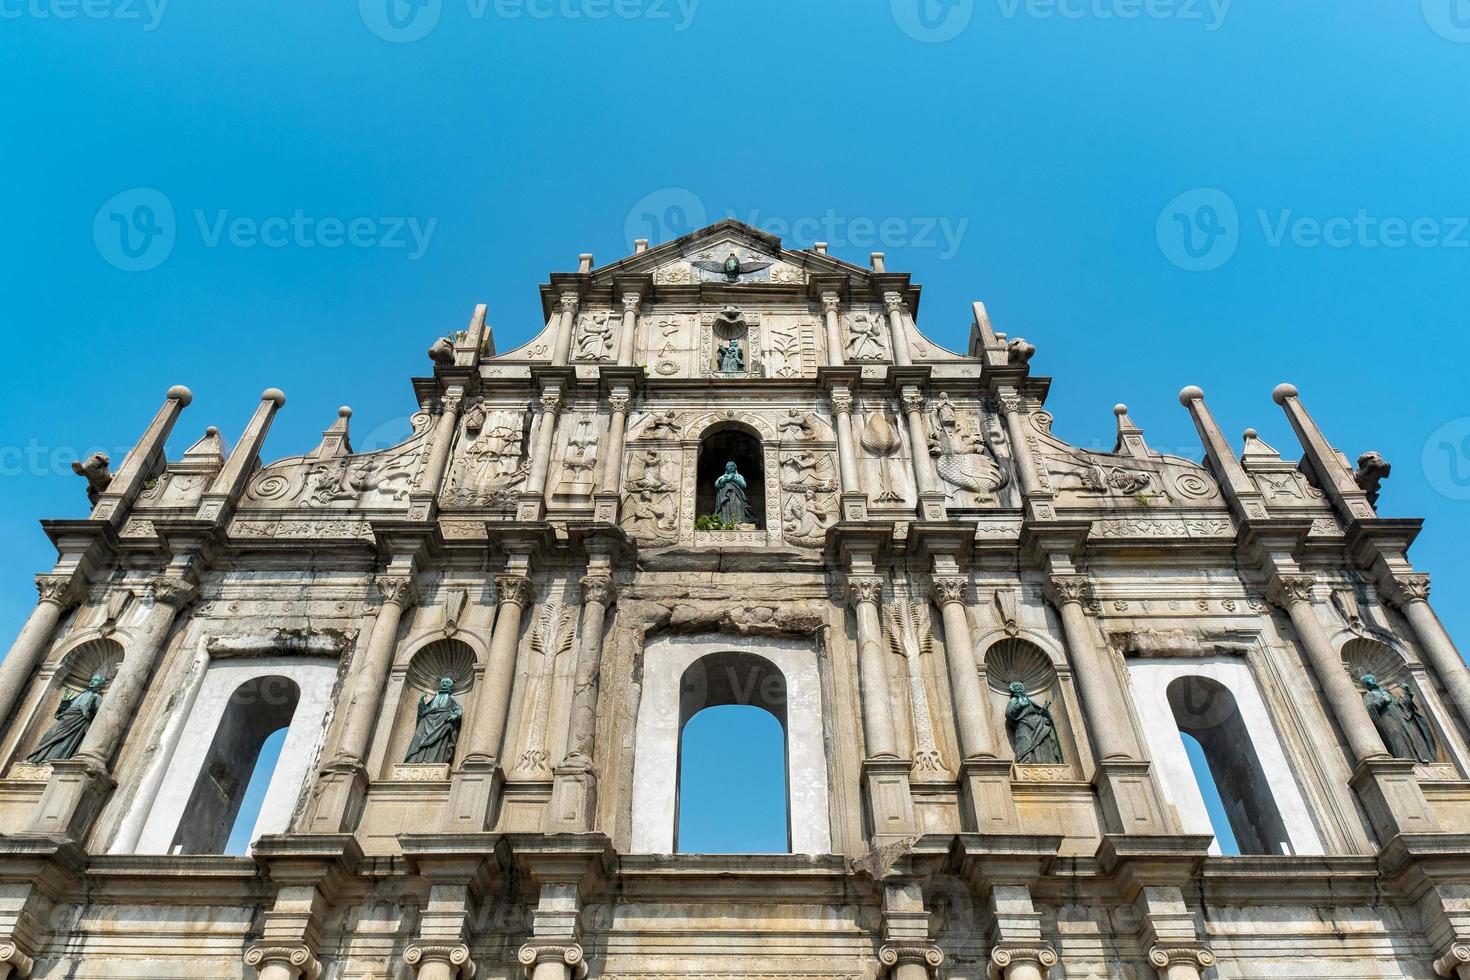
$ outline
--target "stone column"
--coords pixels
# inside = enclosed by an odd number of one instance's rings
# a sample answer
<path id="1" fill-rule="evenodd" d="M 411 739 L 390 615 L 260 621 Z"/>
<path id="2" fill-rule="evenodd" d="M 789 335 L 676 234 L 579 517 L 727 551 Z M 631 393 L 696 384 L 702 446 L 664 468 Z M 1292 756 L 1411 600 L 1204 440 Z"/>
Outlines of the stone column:
<path id="1" fill-rule="evenodd" d="M 903 317 L 906 308 L 902 294 L 895 292 L 888 292 L 882 297 L 889 322 L 894 363 L 897 366 L 905 366 L 912 363 Z"/>
<path id="2" fill-rule="evenodd" d="M 21 632 L 0 665 L 0 719 L 10 720 L 26 683 L 49 649 L 58 623 L 66 611 L 80 602 L 84 595 L 84 582 L 78 576 L 53 574 L 36 576 L 39 599 Z"/>
<path id="3" fill-rule="evenodd" d="M 557 420 L 562 406 L 560 391 L 553 388 L 543 392 L 540 399 L 542 409 L 537 426 L 531 458 L 531 469 L 528 477 L 525 491 L 520 495 L 523 505 L 518 516 L 519 520 L 539 520 L 544 516 L 546 487 Z M 535 504 L 535 514 L 531 514 L 526 504 Z"/>
<path id="4" fill-rule="evenodd" d="M 361 765 L 366 756 L 370 740 L 379 718 L 382 694 L 393 662 L 401 620 L 404 613 L 416 600 L 414 582 L 412 575 L 379 575 L 374 583 L 382 602 L 371 632 L 363 661 L 354 672 L 348 698 L 345 705 L 346 725 L 336 752 L 337 758 Z"/>
<path id="5" fill-rule="evenodd" d="M 928 434 L 925 428 L 923 413 L 925 405 L 924 395 L 916 388 L 905 386 L 901 399 L 909 430 L 916 485 L 919 495 L 936 493 L 937 479 L 928 450 Z"/>
<path id="6" fill-rule="evenodd" d="M 1052 574 L 1048 580 L 1047 596 L 1057 609 L 1097 761 L 1095 784 L 1111 832 L 1155 834 L 1170 832 L 1163 798 L 1135 734 L 1128 700 L 1120 682 L 1097 645 L 1084 605 L 1091 588 L 1086 576 L 1078 574 Z"/>
<path id="7" fill-rule="evenodd" d="M 821 298 L 824 314 L 825 327 L 828 350 L 828 364 L 842 367 L 845 363 L 845 353 L 840 328 L 840 315 L 841 303 L 839 294 L 835 292 L 823 292 Z"/>
<path id="8" fill-rule="evenodd" d="M 595 496 L 595 519 L 607 523 L 616 523 L 619 509 L 625 450 L 627 416 L 631 403 L 631 398 L 626 388 L 617 388 L 609 397 L 610 416 L 606 449 L 601 464 Z"/>
<path id="9" fill-rule="evenodd" d="M 838 445 L 839 468 L 843 493 L 861 494 L 863 489 L 858 467 L 857 452 L 852 423 L 853 398 L 849 389 L 843 385 L 833 389 L 830 399 L 836 422 Z"/>
<path id="10" fill-rule="evenodd" d="M 963 575 L 946 575 L 934 577 L 932 599 L 941 609 L 945 632 L 945 644 L 962 758 L 995 758 L 997 754 L 989 712 L 989 704 L 981 688 L 975 664 L 974 648 L 966 607 L 969 583 Z"/>
<path id="11" fill-rule="evenodd" d="M 500 760 L 519 645 L 523 611 L 532 602 L 533 588 L 529 578 L 519 573 L 495 576 L 498 609 L 481 690 L 476 694 L 461 763 L 453 775 L 447 818 L 450 832 L 479 832 L 489 829 L 503 777 Z"/>
<path id="12" fill-rule="evenodd" d="M 619 366 L 632 366 L 635 353 L 636 327 L 642 299 L 641 293 L 636 292 L 623 292 L 623 311 L 622 332 L 619 339 L 618 358 L 617 362 Z"/>
<path id="13" fill-rule="evenodd" d="M 1470 671 L 1429 603 L 1430 579 L 1427 574 L 1413 573 L 1395 576 L 1389 599 L 1405 617 L 1449 696 L 1462 722 L 1470 727 Z"/>
<path id="14" fill-rule="evenodd" d="M 23 978 L 30 976 L 34 966 L 34 960 L 24 952 L 13 942 L 0 943 L 0 980 L 8 980 L 12 977 Z"/>
<path id="15" fill-rule="evenodd" d="M 427 520 L 431 517 L 442 483 L 464 402 L 463 388 L 455 384 L 441 399 L 442 410 L 434 425 L 434 430 L 430 438 L 427 457 L 412 496 L 410 520 Z"/>
<path id="16" fill-rule="evenodd" d="M 913 832 L 915 819 L 909 782 L 911 762 L 899 757 L 892 713 L 889 677 L 878 611 L 883 585 L 881 577 L 869 575 L 850 575 L 848 579 L 849 599 L 856 611 L 858 639 L 858 661 L 862 719 L 866 750 L 862 768 L 862 780 L 876 843 L 896 839 Z"/>
<path id="17" fill-rule="evenodd" d="M 1388 753 L 1371 720 L 1362 697 L 1316 615 L 1313 604 L 1314 579 L 1311 575 L 1293 574 L 1276 574 L 1268 590 L 1268 599 L 1287 612 L 1328 703 L 1329 708 L 1348 745 L 1352 763 L 1356 765 L 1368 759 L 1388 757 Z"/>
<path id="18" fill-rule="evenodd" d="M 100 493 L 91 515 L 92 520 L 103 520 L 120 527 L 149 474 L 155 459 L 161 456 L 166 441 L 180 414 L 192 402 L 192 394 L 186 386 L 178 385 L 168 389 L 165 401 L 136 445 L 128 454 L 106 489 Z"/>
<path id="19" fill-rule="evenodd" d="M 94 816 L 115 784 L 110 773 L 111 762 L 138 710 L 146 685 L 178 614 L 196 595 L 195 585 L 181 577 L 165 576 L 154 579 L 150 587 L 155 602 L 137 636 L 129 647 L 74 758 L 52 763 L 52 777 L 31 815 L 28 832 L 75 839 L 83 838 Z"/>
<path id="20" fill-rule="evenodd" d="M 1043 489 L 1035 460 L 1032 455 L 1027 432 L 1025 415 L 1022 411 L 1022 400 L 1018 395 L 1002 393 L 997 402 L 1004 418 L 1012 456 L 1022 493 L 1028 496 Z"/>
<path id="21" fill-rule="evenodd" d="M 560 307 L 559 320 L 555 333 L 552 364 L 556 366 L 566 366 L 569 362 L 571 349 L 576 322 L 576 316 L 580 303 L 577 292 L 567 291 L 560 294 Z"/>
<path id="22" fill-rule="evenodd" d="M 321 965 L 307 946 L 262 946 L 253 947 L 245 956 L 245 964 L 257 968 L 259 980 L 317 980 L 323 971 Z"/>
<path id="23" fill-rule="evenodd" d="M 612 577 L 601 570 L 590 573 L 581 580 L 583 601 L 566 756 L 555 770 L 551 806 L 551 832 L 585 832 L 592 829 L 592 809 L 595 803 L 595 742 L 600 670 L 606 612 L 614 597 Z"/>
<path id="24" fill-rule="evenodd" d="M 458 980 L 461 976 L 467 980 L 476 974 L 476 966 L 471 959 L 468 947 L 461 943 L 437 945 L 415 943 L 407 948 L 403 954 L 404 962 L 414 970 L 417 980 Z"/>

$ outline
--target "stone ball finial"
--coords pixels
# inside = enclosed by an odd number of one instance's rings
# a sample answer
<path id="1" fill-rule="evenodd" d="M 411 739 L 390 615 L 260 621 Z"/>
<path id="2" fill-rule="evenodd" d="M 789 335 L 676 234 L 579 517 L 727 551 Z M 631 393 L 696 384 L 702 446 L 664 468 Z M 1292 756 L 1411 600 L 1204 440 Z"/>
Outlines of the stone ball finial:
<path id="1" fill-rule="evenodd" d="M 215 437 L 219 435 L 219 429 L 215 426 L 211 425 L 206 427 L 205 434 L 206 437 Z"/>
<path id="2" fill-rule="evenodd" d="M 1195 400 L 1203 400 L 1204 396 L 1204 392 L 1200 387 L 1191 385 L 1182 389 L 1179 395 L 1180 402 L 1187 407 Z"/>
<path id="3" fill-rule="evenodd" d="M 261 401 L 272 401 L 278 408 L 284 406 L 286 400 L 286 396 L 280 389 L 274 388 L 268 388 L 261 394 Z"/>
<path id="4" fill-rule="evenodd" d="M 1298 397 L 1299 393 L 1297 387 L 1289 383 L 1284 383 L 1277 386 L 1274 390 L 1272 395 L 1273 399 L 1278 405 L 1282 405 L 1289 398 L 1293 398 Z"/>
<path id="5" fill-rule="evenodd" d="M 349 419 L 353 413 L 351 407 L 343 405 L 339 408 L 338 413 L 340 418 Z"/>
<path id="6" fill-rule="evenodd" d="M 181 406 L 187 407 L 192 401 L 192 392 L 188 387 L 181 385 L 176 385 L 167 390 L 166 397 L 180 402 Z"/>
<path id="7" fill-rule="evenodd" d="M 1124 416 L 1128 414 L 1128 407 L 1122 403 L 1114 405 L 1113 412 L 1114 415 L 1120 417 Z"/>
<path id="8" fill-rule="evenodd" d="M 1247 428 L 1243 434 L 1243 439 L 1249 440 L 1257 438 L 1258 434 L 1257 430 L 1253 428 Z"/>

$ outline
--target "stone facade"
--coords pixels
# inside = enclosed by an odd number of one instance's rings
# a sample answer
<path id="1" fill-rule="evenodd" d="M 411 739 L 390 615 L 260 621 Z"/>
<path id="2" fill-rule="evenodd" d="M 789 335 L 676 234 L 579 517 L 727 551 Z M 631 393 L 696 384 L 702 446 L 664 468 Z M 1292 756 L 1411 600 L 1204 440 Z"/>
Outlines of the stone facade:
<path id="1" fill-rule="evenodd" d="M 60 555 L 0 676 L 0 977 L 315 980 L 738 978 L 966 979 L 1470 978 L 1470 674 L 1428 604 L 1429 582 L 1405 557 L 1420 522 L 1376 515 L 1382 461 L 1367 453 L 1355 468 L 1326 441 L 1290 385 L 1274 392 L 1305 452 L 1292 463 L 1251 433 L 1237 456 L 1193 387 L 1180 396 L 1207 449 L 1203 464 L 1154 452 L 1121 405 L 1113 453 L 1079 450 L 1054 435 L 1030 344 L 995 332 L 979 303 L 967 353 L 946 352 L 916 330 L 919 289 L 875 254 L 866 268 L 726 222 L 598 268 L 590 257 L 541 286 L 547 327 L 524 347 L 497 355 L 481 306 L 465 330 L 434 344 L 408 440 L 383 452 L 352 453 L 346 408 L 311 453 L 263 465 L 258 452 L 284 395 L 268 390 L 230 452 L 213 427 L 176 462 L 161 450 L 191 394 L 176 387 L 118 471 L 88 462 L 89 519 L 44 523 Z M 694 711 L 726 702 L 760 705 L 786 729 L 791 854 L 758 856 L 674 854 L 679 729 Z M 224 856 L 225 842 L 262 740 L 288 730 L 246 857 Z M 105 678 L 100 705 L 73 755 L 37 762 L 37 743 L 95 673 Z M 1221 856 L 1179 733 L 1199 739 L 1244 855 Z M 407 761 L 421 712 L 438 692 L 459 731 L 447 761 Z M 712 475 L 730 459 L 747 478 L 748 520 L 710 524 Z"/>

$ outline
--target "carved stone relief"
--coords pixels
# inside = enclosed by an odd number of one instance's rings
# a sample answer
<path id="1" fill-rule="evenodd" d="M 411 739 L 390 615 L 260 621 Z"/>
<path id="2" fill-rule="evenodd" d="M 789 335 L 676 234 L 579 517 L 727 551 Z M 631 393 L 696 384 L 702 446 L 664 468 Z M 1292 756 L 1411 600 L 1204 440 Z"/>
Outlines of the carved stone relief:
<path id="1" fill-rule="evenodd" d="M 487 412 L 472 408 L 462 424 L 462 433 L 449 467 L 442 499 L 446 507 L 513 508 L 515 494 L 523 485 L 529 471 L 529 461 L 526 451 L 526 433 L 529 417 L 525 409 L 501 409 Z"/>
<path id="2" fill-rule="evenodd" d="M 412 417 L 413 433 L 405 442 L 380 452 L 346 455 L 330 459 L 313 459 L 303 456 L 284 459 L 263 468 L 247 485 L 244 497 L 246 507 L 369 508 L 394 508 L 405 505 L 427 452 L 428 435 L 434 418 L 425 411 Z"/>

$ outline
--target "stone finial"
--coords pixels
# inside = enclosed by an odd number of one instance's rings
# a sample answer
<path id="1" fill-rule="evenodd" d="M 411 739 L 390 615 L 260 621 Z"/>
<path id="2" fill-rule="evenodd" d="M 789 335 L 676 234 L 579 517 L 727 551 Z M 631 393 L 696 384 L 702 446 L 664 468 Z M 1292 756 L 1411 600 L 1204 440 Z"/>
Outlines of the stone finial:
<path id="1" fill-rule="evenodd" d="M 1282 383 L 1273 390 L 1272 397 L 1275 402 L 1279 405 L 1284 405 L 1288 399 L 1299 397 L 1299 390 L 1295 385 L 1288 383 Z"/>
<path id="2" fill-rule="evenodd" d="M 268 388 L 261 394 L 261 401 L 266 402 L 272 402 L 278 408 L 283 407 L 286 402 L 286 396 L 279 388 Z"/>
<path id="3" fill-rule="evenodd" d="M 1280 459 L 1279 452 L 1259 438 L 1257 431 L 1253 428 L 1249 428 L 1244 431 L 1243 437 L 1244 443 L 1240 459 L 1242 463 L 1276 461 Z"/>
<path id="4" fill-rule="evenodd" d="M 636 239 L 634 244 L 635 246 L 635 254 L 642 254 L 648 250 L 649 243 L 649 239 Z"/>
<path id="5" fill-rule="evenodd" d="M 204 435 L 184 452 L 183 457 L 184 462 L 193 462 L 208 463 L 216 467 L 223 464 L 225 449 L 218 427 L 210 425 L 206 429 Z"/>
<path id="6" fill-rule="evenodd" d="M 578 274 L 590 274 L 593 267 L 594 255 L 591 253 L 581 253 L 579 256 L 579 261 Z"/>
<path id="7" fill-rule="evenodd" d="M 829 255 L 829 243 L 824 241 L 821 242 L 815 242 L 813 246 L 813 251 L 820 255 Z"/>
<path id="8" fill-rule="evenodd" d="M 1116 417 L 1117 436 L 1114 450 L 1114 454 L 1126 454 L 1135 458 L 1148 458 L 1152 456 L 1143 438 L 1143 430 L 1132 421 L 1127 406 L 1120 403 L 1114 407 L 1113 411 Z"/>
<path id="9" fill-rule="evenodd" d="M 322 443 L 307 457 L 313 459 L 332 459 L 351 454 L 352 450 L 350 440 L 349 421 L 353 413 L 351 407 L 343 406 L 338 409 L 338 418 L 323 434 Z"/>
<path id="10" fill-rule="evenodd" d="M 192 401 L 193 396 L 191 391 L 188 387 L 181 385 L 176 385 L 169 388 L 165 398 L 179 402 L 181 407 L 187 407 Z"/>
<path id="11" fill-rule="evenodd" d="M 1182 405 L 1189 408 L 1195 401 L 1203 401 L 1205 394 L 1203 390 L 1198 386 L 1191 385 L 1183 388 L 1179 394 L 1179 399 Z"/>
<path id="12" fill-rule="evenodd" d="M 870 258 L 872 271 L 879 273 L 886 273 L 886 255 L 882 252 L 872 252 Z"/>

